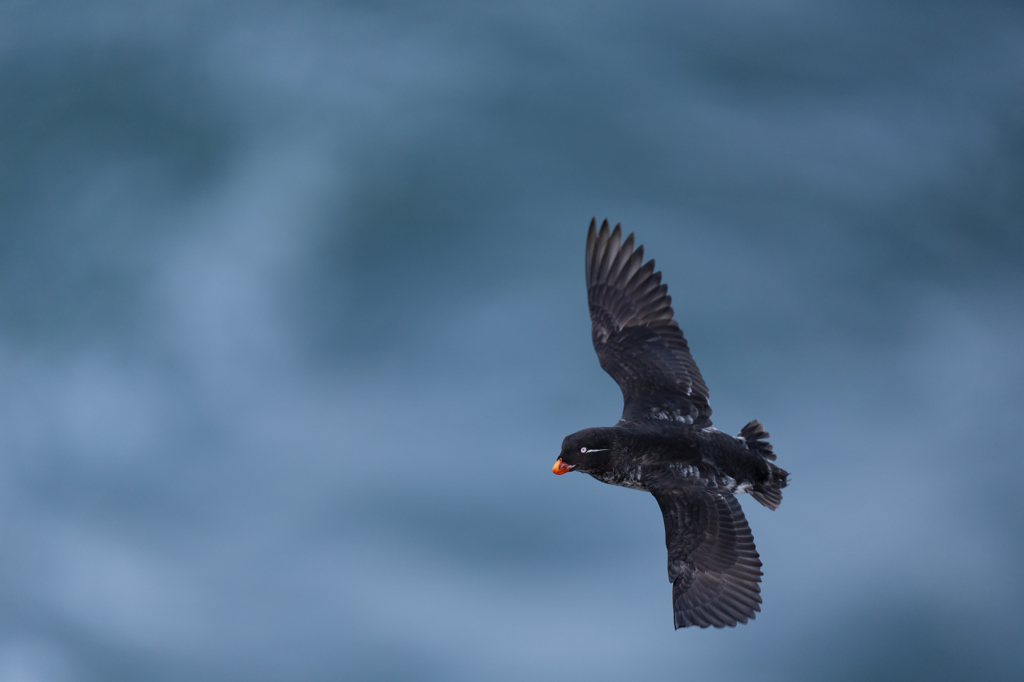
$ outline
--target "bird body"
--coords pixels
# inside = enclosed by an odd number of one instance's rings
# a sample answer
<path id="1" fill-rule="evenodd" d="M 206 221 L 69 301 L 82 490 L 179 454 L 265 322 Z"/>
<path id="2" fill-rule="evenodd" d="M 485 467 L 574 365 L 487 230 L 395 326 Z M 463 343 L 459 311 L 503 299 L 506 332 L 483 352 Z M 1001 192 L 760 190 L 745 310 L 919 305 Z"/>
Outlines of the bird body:
<path id="1" fill-rule="evenodd" d="M 693 478 L 713 489 L 731 493 L 740 493 L 772 485 L 772 471 L 778 469 L 758 453 L 751 451 L 744 439 L 731 436 L 712 427 L 698 429 L 682 424 L 654 424 L 647 422 L 625 422 L 615 426 L 584 430 L 568 436 L 563 443 L 561 461 L 576 468 L 586 461 L 580 470 L 605 483 L 646 491 L 644 473 L 663 469 L 683 478 Z M 586 454 L 579 451 L 587 442 L 608 445 L 607 449 L 591 446 Z"/>
<path id="2" fill-rule="evenodd" d="M 634 250 L 632 233 L 623 242 L 619 225 L 610 231 L 606 220 L 598 231 L 594 220 L 589 228 L 586 251 L 586 274 L 593 343 L 601 365 L 617 382 L 625 398 L 622 419 L 614 426 L 583 429 L 566 437 L 552 471 L 558 475 L 579 470 L 605 483 L 650 492 L 659 503 L 665 523 L 669 578 L 673 585 L 674 626 L 726 627 L 749 621 L 760 609 L 761 563 L 742 509 L 734 495 L 746 492 L 771 510 L 779 507 L 789 474 L 774 464 L 776 456 L 759 421 L 749 422 L 735 437 L 713 428 L 707 389 L 674 316 L 670 298 L 652 259 L 644 263 L 642 245 Z"/>

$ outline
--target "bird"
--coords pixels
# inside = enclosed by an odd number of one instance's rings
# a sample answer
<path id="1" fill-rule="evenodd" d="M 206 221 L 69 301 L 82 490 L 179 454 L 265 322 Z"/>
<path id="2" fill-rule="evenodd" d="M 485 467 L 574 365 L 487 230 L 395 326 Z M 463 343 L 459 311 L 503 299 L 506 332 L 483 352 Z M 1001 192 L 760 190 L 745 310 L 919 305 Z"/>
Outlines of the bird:
<path id="1" fill-rule="evenodd" d="M 674 315 L 670 297 L 652 258 L 645 263 L 643 245 L 634 248 L 634 233 L 622 240 L 621 223 L 611 230 L 606 219 L 598 230 L 595 219 L 591 221 L 586 241 L 585 271 L 593 344 L 601 366 L 621 388 L 624 404 L 621 418 L 615 426 L 586 428 L 566 436 L 552 471 L 558 475 L 579 471 L 608 484 L 652 493 L 663 514 L 675 629 L 693 626 L 724 628 L 746 623 L 760 613 L 762 566 L 747 520 L 735 495 L 746 492 L 771 511 L 778 508 L 790 474 L 774 464 L 776 457 L 767 432 L 757 420 L 747 423 L 735 437 L 712 427 L 709 392 Z"/>

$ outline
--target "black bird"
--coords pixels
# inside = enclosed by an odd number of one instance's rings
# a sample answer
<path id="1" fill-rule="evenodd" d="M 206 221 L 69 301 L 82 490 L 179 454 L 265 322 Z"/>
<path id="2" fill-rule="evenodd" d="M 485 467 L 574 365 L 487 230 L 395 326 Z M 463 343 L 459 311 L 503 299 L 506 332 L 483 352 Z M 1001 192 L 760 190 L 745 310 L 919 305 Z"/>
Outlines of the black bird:
<path id="1" fill-rule="evenodd" d="M 594 347 L 601 365 L 621 388 L 625 408 L 616 426 L 583 429 L 566 437 L 552 471 L 557 475 L 577 470 L 609 484 L 652 492 L 661 509 L 665 525 L 669 579 L 673 585 L 674 626 L 727 627 L 752 620 L 760 609 L 761 563 L 747 522 L 734 493 L 746 492 L 772 511 L 780 505 L 789 474 L 772 463 L 777 458 L 759 421 L 750 421 L 735 438 L 712 427 L 708 389 L 691 355 L 685 337 L 673 317 L 670 298 L 652 259 L 643 264 L 643 246 L 635 247 L 632 233 L 622 242 L 619 224 L 611 232 L 606 219 L 598 232 L 595 219 L 591 222 L 586 245 L 586 278 Z"/>

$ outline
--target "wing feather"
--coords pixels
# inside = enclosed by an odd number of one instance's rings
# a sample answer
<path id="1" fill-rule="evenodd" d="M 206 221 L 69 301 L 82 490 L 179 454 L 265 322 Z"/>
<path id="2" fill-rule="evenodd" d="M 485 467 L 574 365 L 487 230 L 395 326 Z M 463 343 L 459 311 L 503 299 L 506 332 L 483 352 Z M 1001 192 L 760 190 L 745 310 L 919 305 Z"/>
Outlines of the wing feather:
<path id="1" fill-rule="evenodd" d="M 673 317 L 672 300 L 653 260 L 643 261 L 643 246 L 634 247 L 634 235 L 630 234 L 623 242 L 620 225 L 610 230 L 606 220 L 598 230 L 595 219 L 589 229 L 586 250 L 586 277 L 594 346 L 601 365 L 619 385 L 624 397 L 623 420 L 675 419 L 703 427 L 711 425 L 707 387 L 690 353 L 686 339 Z"/>
<path id="2" fill-rule="evenodd" d="M 739 503 L 733 495 L 705 488 L 692 479 L 683 479 L 665 471 L 645 473 L 645 483 L 659 503 L 665 523 L 669 578 L 673 585 L 673 610 L 675 627 L 699 626 L 730 627 L 754 618 L 760 610 L 761 563 L 748 525 Z"/>

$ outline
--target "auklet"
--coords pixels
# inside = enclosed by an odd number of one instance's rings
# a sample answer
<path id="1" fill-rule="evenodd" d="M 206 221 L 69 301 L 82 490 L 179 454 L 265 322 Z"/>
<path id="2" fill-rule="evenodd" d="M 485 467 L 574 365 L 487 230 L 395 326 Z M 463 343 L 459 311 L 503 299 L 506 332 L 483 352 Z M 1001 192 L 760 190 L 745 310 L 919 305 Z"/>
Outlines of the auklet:
<path id="1" fill-rule="evenodd" d="M 690 353 L 686 339 L 674 319 L 670 298 L 652 259 L 643 263 L 643 245 L 634 249 L 634 234 L 622 241 L 620 224 L 610 231 L 607 219 L 598 231 L 592 219 L 586 243 L 586 278 L 593 342 L 601 367 L 620 385 L 624 401 L 622 417 L 615 426 L 583 429 L 566 437 L 552 471 L 557 475 L 580 470 L 603 482 L 653 493 L 663 514 L 668 554 L 668 577 L 673 586 L 674 627 L 731 627 L 754 618 L 760 607 L 761 564 L 748 523 L 734 494 L 747 492 L 767 509 L 778 508 L 789 473 L 772 463 L 777 458 L 759 421 L 750 421 L 735 438 L 712 427 L 708 389 Z"/>

